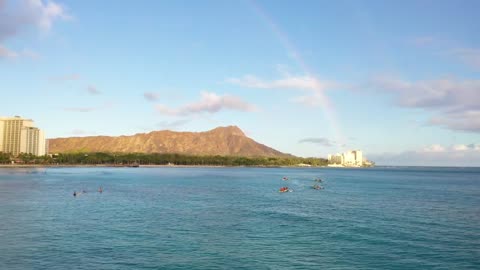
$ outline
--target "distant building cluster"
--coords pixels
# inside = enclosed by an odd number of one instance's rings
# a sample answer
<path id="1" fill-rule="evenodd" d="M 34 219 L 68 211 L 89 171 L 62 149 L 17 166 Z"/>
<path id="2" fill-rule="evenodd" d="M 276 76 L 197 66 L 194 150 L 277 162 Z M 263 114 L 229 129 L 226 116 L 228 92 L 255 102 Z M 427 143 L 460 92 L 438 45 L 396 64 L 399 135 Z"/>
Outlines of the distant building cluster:
<path id="1" fill-rule="evenodd" d="M 35 126 L 33 120 L 29 119 L 25 119 L 18 116 L 12 117 L 0 117 L 0 152 L 9 153 L 16 156 L 22 153 L 31 154 L 38 156 L 44 156 L 48 151 L 48 145 L 47 145 L 44 132 Z"/>
<path id="2" fill-rule="evenodd" d="M 363 155 L 362 151 L 358 150 L 352 150 L 342 153 L 338 153 L 333 155 L 331 154 L 328 155 L 328 163 L 332 165 L 344 166 L 349 167 L 353 167 L 370 166 L 371 164 Z"/>

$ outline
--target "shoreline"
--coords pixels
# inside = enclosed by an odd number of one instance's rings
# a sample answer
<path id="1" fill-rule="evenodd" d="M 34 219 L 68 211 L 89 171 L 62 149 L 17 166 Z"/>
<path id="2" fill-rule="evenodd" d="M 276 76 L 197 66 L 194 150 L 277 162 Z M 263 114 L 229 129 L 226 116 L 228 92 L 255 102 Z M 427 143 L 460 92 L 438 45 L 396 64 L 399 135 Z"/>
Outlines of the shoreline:
<path id="1" fill-rule="evenodd" d="M 0 164 L 0 168 L 70 168 L 68 167 L 75 168 L 161 168 L 165 167 L 176 168 L 194 168 L 198 167 L 213 168 L 240 167 L 250 168 L 326 168 L 327 166 L 308 167 L 300 166 L 249 166 L 241 165 L 237 166 L 217 165 L 155 165 L 139 165 L 139 167 L 125 166 L 121 166 L 109 164 L 100 164 L 96 165 L 90 164 L 12 164 Z"/>

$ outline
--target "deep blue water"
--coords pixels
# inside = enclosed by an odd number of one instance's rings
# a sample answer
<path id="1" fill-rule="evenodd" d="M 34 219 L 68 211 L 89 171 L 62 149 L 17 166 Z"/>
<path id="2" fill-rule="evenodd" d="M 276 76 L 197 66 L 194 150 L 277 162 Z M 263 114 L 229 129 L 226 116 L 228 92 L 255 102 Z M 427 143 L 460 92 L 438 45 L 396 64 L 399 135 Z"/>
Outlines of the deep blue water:
<path id="1" fill-rule="evenodd" d="M 384 168 L 362 169 L 210 168 L 49 168 L 45 169 L 0 169 L 0 269 L 467 269 L 480 269 L 480 168 Z M 314 190 L 310 188 L 316 176 L 325 179 L 324 190 Z M 286 184 L 295 190 L 290 193 L 279 193 L 278 188 Z M 88 192 L 74 199 L 72 193 L 83 189 Z M 104 186 L 103 194 L 96 192 L 99 186 Z M 280 179 L 284 176 L 291 178 L 286 183 Z"/>

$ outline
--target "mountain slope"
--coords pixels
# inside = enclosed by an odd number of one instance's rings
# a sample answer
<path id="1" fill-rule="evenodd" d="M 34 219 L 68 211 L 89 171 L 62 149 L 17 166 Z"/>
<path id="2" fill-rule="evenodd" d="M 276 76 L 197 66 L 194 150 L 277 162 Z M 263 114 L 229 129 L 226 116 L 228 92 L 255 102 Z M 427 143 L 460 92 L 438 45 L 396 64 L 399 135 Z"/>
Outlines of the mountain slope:
<path id="1" fill-rule="evenodd" d="M 121 136 L 117 137 L 103 136 L 59 138 L 49 140 L 49 152 L 54 153 L 77 152 L 120 152 L 127 153 L 131 152 L 150 153 L 174 153 L 194 155 L 216 155 L 239 156 L 272 156 L 270 157 L 290 156 L 262 144 L 258 143 L 244 134 L 242 130 L 235 126 L 229 126 L 227 127 L 220 127 L 204 132 L 176 132 L 167 130 L 136 134 L 131 136 Z"/>

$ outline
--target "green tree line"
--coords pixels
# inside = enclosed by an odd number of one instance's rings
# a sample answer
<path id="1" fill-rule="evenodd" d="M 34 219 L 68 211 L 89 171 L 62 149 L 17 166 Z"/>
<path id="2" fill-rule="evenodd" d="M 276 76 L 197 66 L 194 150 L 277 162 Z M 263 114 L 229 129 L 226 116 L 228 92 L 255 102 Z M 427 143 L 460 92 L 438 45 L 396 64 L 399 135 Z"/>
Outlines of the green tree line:
<path id="1" fill-rule="evenodd" d="M 170 164 L 179 165 L 186 165 L 237 166 L 295 166 L 301 164 L 307 164 L 313 166 L 327 166 L 327 160 L 319 158 L 283 157 L 251 157 L 229 156 L 201 156 L 174 154 L 166 154 L 155 153 L 151 154 L 139 153 L 64 153 L 51 156 L 35 156 L 28 154 L 21 154 L 17 157 L 13 157 L 8 154 L 0 153 L 0 163 L 10 163 L 13 159 L 16 163 L 35 164 L 48 164 L 71 165 L 130 165 L 134 164 L 145 165 L 166 165 Z"/>

